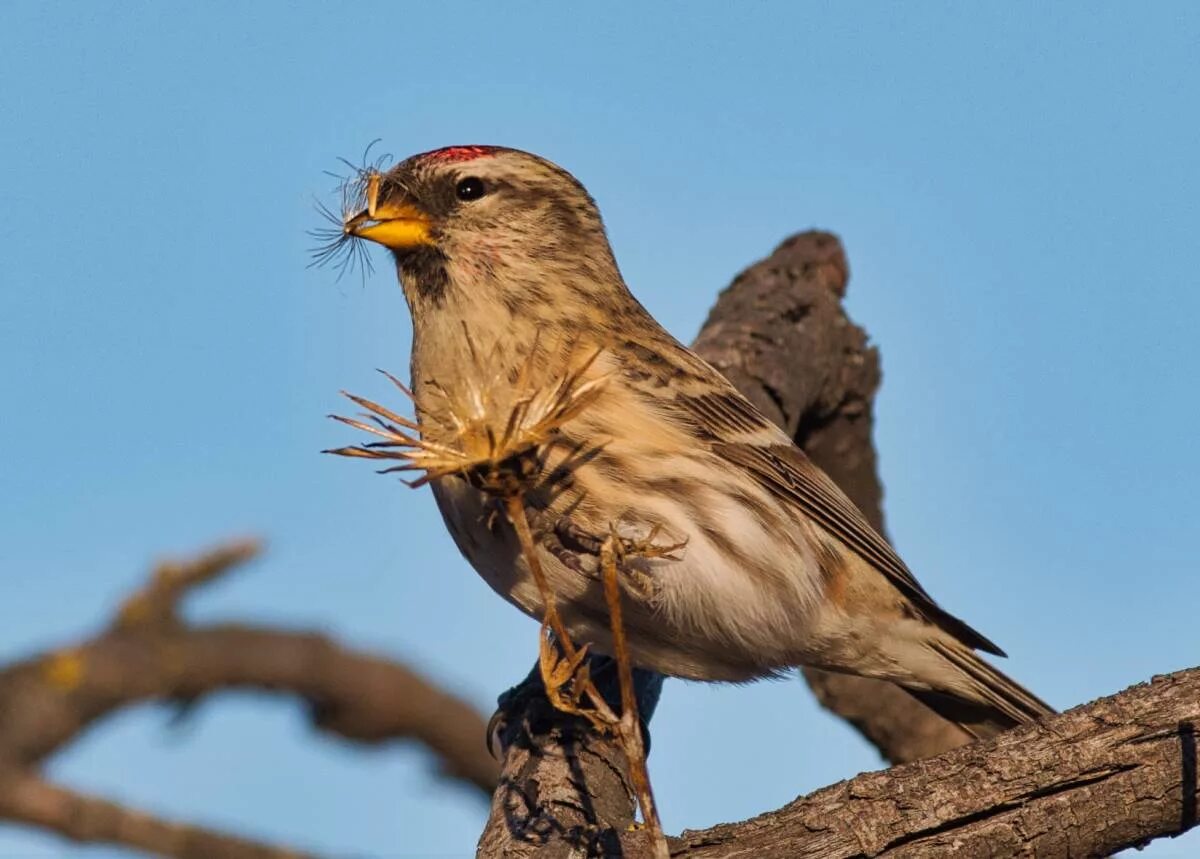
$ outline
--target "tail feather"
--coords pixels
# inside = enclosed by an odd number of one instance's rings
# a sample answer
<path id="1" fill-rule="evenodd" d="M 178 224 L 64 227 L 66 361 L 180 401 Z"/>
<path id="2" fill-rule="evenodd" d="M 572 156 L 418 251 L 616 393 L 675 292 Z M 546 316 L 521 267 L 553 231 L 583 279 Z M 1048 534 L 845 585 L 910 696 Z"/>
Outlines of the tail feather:
<path id="1" fill-rule="evenodd" d="M 1035 721 L 1056 711 L 1035 695 L 978 656 L 959 641 L 938 639 L 927 645 L 956 672 L 955 683 L 938 684 L 938 691 L 908 688 L 909 692 L 940 715 L 954 722 L 975 738 L 986 738 L 1018 725 Z"/>

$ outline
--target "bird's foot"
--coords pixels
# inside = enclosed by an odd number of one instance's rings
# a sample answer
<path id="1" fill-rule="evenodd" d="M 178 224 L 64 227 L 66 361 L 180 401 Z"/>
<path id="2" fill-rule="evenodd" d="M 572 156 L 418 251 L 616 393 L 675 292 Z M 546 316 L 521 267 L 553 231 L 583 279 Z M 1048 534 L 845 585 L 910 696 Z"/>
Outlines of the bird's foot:
<path id="1" fill-rule="evenodd" d="M 588 646 L 576 649 L 569 655 L 565 654 L 550 636 L 548 628 L 543 625 L 539 648 L 539 667 L 547 699 L 556 710 L 565 714 L 585 718 L 596 730 L 606 733 L 611 731 L 617 718 L 606 705 L 594 685 L 590 675 L 590 667 L 587 661 Z M 598 700 L 602 706 L 597 706 Z"/>
<path id="2" fill-rule="evenodd" d="M 602 579 L 602 553 L 606 542 L 611 541 L 619 577 L 640 596 L 647 599 L 657 592 L 657 584 L 652 573 L 635 561 L 680 560 L 678 552 L 686 547 L 687 541 L 667 542 L 662 541 L 664 533 L 661 525 L 655 524 L 642 536 L 629 536 L 630 526 L 618 524 L 609 525 L 608 534 L 596 534 L 564 516 L 554 523 L 553 532 L 561 547 L 560 560 L 593 577 Z M 580 563 L 579 558 L 590 558 L 590 562 Z"/>
<path id="3" fill-rule="evenodd" d="M 614 540 L 614 550 L 618 566 L 629 559 L 638 559 L 653 560 L 662 559 L 675 561 L 681 559 L 676 553 L 686 548 L 687 539 L 672 543 L 663 543 L 658 540 L 663 534 L 662 525 L 655 523 L 644 537 L 634 538 L 623 537 L 618 532 L 617 526 L 612 526 L 611 533 Z"/>

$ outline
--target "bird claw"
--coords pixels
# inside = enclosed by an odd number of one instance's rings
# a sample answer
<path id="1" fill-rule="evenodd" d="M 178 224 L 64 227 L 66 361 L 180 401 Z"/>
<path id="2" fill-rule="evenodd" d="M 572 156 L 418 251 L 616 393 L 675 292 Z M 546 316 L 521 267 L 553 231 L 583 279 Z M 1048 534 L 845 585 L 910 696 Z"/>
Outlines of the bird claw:
<path id="1" fill-rule="evenodd" d="M 610 544 L 614 563 L 620 576 L 628 583 L 643 597 L 653 596 L 657 587 L 654 577 L 644 569 L 637 565 L 626 563 L 631 560 L 662 560 L 677 561 L 681 558 L 674 553 L 686 547 L 686 540 L 667 545 L 659 545 L 656 541 L 662 532 L 662 525 L 655 523 L 645 537 L 637 538 L 621 537 L 615 526 L 610 526 L 610 539 L 605 542 Z"/>
<path id="2" fill-rule="evenodd" d="M 615 526 L 611 526 L 611 533 L 614 538 L 616 559 L 620 562 L 632 558 L 653 560 L 662 559 L 676 561 L 681 559 L 674 554 L 687 546 L 687 539 L 668 545 L 662 545 L 656 544 L 655 540 L 663 531 L 661 524 L 655 523 L 644 538 L 626 538 L 619 535 Z"/>
<path id="3" fill-rule="evenodd" d="M 589 697 L 595 700 L 599 695 L 590 676 L 590 666 L 587 662 L 589 646 L 585 645 L 564 657 L 543 629 L 539 650 L 539 666 L 547 699 L 555 709 L 566 714 L 585 718 L 598 731 L 606 732 L 613 729 L 615 717 L 592 706 L 584 706 L 584 699 Z"/>
<path id="4" fill-rule="evenodd" d="M 650 597 L 655 594 L 657 587 L 654 577 L 644 569 L 626 562 L 632 559 L 681 561 L 677 553 L 688 545 L 686 540 L 666 545 L 657 542 L 664 530 L 660 524 L 654 524 L 646 535 L 641 537 L 622 536 L 618 525 L 609 525 L 607 535 L 601 536 L 591 532 L 564 515 L 552 527 L 567 556 L 588 556 L 602 558 L 606 544 L 610 547 L 620 575 L 641 597 Z M 601 577 L 601 569 L 589 569 L 577 563 L 572 567 L 597 578 Z"/>

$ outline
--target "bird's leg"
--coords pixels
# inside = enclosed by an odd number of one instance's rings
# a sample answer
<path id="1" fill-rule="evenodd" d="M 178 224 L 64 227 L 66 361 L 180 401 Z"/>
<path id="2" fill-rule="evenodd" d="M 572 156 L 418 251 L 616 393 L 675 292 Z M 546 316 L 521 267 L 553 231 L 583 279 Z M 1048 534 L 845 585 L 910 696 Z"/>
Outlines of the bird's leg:
<path id="1" fill-rule="evenodd" d="M 562 622 L 561 617 L 558 613 L 554 595 L 541 567 L 524 507 L 524 502 L 519 494 L 510 494 L 505 499 L 505 511 L 516 532 L 520 544 L 538 589 L 543 605 L 543 625 L 551 630 L 559 640 L 559 644 L 568 660 L 575 659 L 576 649 Z"/>
<path id="2" fill-rule="evenodd" d="M 613 657 L 617 666 L 621 703 L 621 714 L 615 726 L 617 735 L 622 745 L 630 770 L 630 774 L 642 813 L 643 821 L 650 833 L 656 859 L 668 859 L 669 853 L 658 815 L 649 778 L 641 725 L 638 712 L 632 667 L 622 616 L 619 564 L 625 556 L 623 543 L 614 530 L 600 547 L 600 561 L 605 597 L 608 606 L 613 644 Z"/>
<path id="3" fill-rule="evenodd" d="M 539 647 L 539 668 L 548 700 L 560 712 L 586 718 L 599 731 L 614 727 L 618 720 L 594 686 L 586 662 L 587 648 L 576 648 L 557 610 L 556 599 L 542 568 L 536 550 L 521 496 L 516 493 L 505 497 L 506 514 L 513 525 L 526 560 L 539 591 L 543 606 L 543 616 Z M 584 696 L 589 699 L 592 707 L 581 707 Z M 550 640 L 550 631 L 558 645 Z"/>

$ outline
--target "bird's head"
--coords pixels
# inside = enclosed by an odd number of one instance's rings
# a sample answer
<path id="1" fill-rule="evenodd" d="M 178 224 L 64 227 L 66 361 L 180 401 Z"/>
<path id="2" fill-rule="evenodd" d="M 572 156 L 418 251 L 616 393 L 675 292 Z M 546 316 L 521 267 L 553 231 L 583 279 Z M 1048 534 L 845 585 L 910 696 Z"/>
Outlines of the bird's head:
<path id="1" fill-rule="evenodd" d="M 362 178 L 361 210 L 347 213 L 343 229 L 346 236 L 376 242 L 391 251 L 416 324 L 423 315 L 446 310 L 455 315 L 488 314 L 515 319 L 552 319 L 581 305 L 625 305 L 630 299 L 617 270 L 597 207 L 585 188 L 568 172 L 546 160 L 519 150 L 490 146 L 455 146 L 409 157 L 384 173 L 365 172 Z"/>

